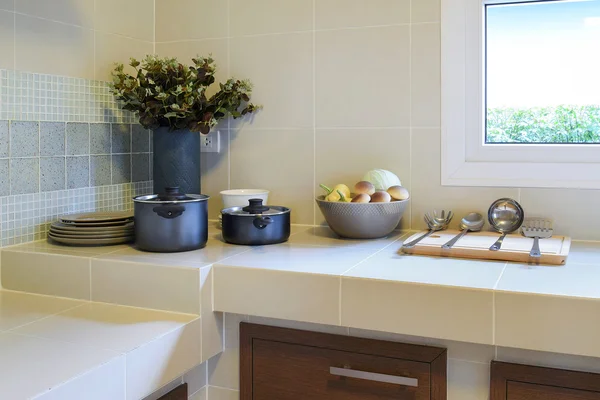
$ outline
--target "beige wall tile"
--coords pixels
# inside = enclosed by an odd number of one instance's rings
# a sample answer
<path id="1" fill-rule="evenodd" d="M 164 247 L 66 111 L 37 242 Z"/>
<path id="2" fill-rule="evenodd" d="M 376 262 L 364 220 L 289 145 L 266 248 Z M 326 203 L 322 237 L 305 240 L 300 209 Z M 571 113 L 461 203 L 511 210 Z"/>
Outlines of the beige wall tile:
<path id="1" fill-rule="evenodd" d="M 250 323 L 256 324 L 274 326 L 309 331 L 327 333 L 339 335 L 348 335 L 348 328 L 342 326 L 317 324 L 290 320 L 275 319 L 264 317 L 250 316 Z"/>
<path id="2" fill-rule="evenodd" d="M 153 392 L 200 363 L 200 348 L 201 324 L 199 319 L 191 323 L 143 346 L 127 354 L 126 366 L 127 374 L 127 400 L 137 400 Z"/>
<path id="3" fill-rule="evenodd" d="M 230 155 L 229 146 L 229 138 L 230 134 L 228 130 L 220 130 L 220 143 L 221 149 L 220 153 L 202 153 L 201 158 L 201 189 L 202 193 L 210 196 L 209 203 L 209 218 L 213 219 L 217 219 L 223 206 L 220 192 L 229 189 Z M 252 135 L 252 132 L 247 133 Z"/>
<path id="4" fill-rule="evenodd" d="M 207 398 L 211 400 L 239 400 L 240 395 L 239 391 L 222 388 L 218 387 L 210 386 L 208 388 L 208 394 Z"/>
<path id="5" fill-rule="evenodd" d="M 94 0 L 54 0 L 50 1 L 44 0 L 19 0 L 15 2 L 15 8 L 17 12 L 39 17 L 42 18 L 89 28 L 93 28 L 94 24 Z"/>
<path id="6" fill-rule="evenodd" d="M 316 195 L 325 194 L 318 186 L 321 182 L 331 187 L 339 183 L 346 183 L 351 189 L 356 182 L 361 180 L 367 171 L 378 168 L 389 170 L 399 176 L 403 185 L 410 190 L 410 130 L 405 128 L 389 129 L 316 129 Z M 410 210 L 407 210 L 401 224 L 401 228 L 410 228 Z M 316 224 L 324 224 L 323 216 L 317 206 L 315 213 Z"/>
<path id="7" fill-rule="evenodd" d="M 320 0 L 316 2 L 316 29 L 325 29 L 398 24 L 410 22 L 410 0 Z"/>
<path id="8" fill-rule="evenodd" d="M 182 384 L 182 379 L 183 378 L 179 377 L 165 385 L 150 395 L 144 398 L 143 400 L 158 400 L 162 397 Z"/>
<path id="9" fill-rule="evenodd" d="M 188 394 L 192 394 L 197 392 L 203 388 L 208 383 L 206 382 L 207 376 L 207 364 L 208 363 L 204 362 L 184 374 L 183 381 L 188 384 Z"/>
<path id="10" fill-rule="evenodd" d="M 92 300 L 96 301 L 171 311 L 195 314 L 200 314 L 200 274 L 198 268 L 187 268 L 167 267 L 156 265 L 108 260 L 92 259 Z"/>
<path id="11" fill-rule="evenodd" d="M 95 29 L 108 33 L 118 34 L 146 41 L 154 41 L 154 5 L 152 1 L 144 0 L 103 0 L 99 1 L 95 1 Z M 178 9 L 181 15 L 190 15 L 185 13 L 181 13 L 182 9 Z"/>
<path id="12" fill-rule="evenodd" d="M 208 360 L 208 384 L 225 388 L 239 390 L 239 348 L 227 348 L 223 352 Z"/>
<path id="13" fill-rule="evenodd" d="M 16 14 L 15 69 L 24 71 L 94 79 L 94 34 L 92 30 L 28 16 Z"/>
<path id="14" fill-rule="evenodd" d="M 35 253 L 5 251 L 1 252 L 2 264 L 2 287 L 5 289 L 79 299 L 90 300 L 90 260 L 86 258 Z"/>
<path id="15" fill-rule="evenodd" d="M 441 11 L 440 0 L 411 0 L 411 20 L 413 23 L 426 22 L 439 22 L 440 20 Z"/>
<path id="16" fill-rule="evenodd" d="M 408 26 L 385 27 L 316 32 L 316 127 L 408 127 L 410 120 L 410 92 L 409 71 L 410 55 Z"/>
<path id="17" fill-rule="evenodd" d="M 280 33 L 312 30 L 313 26 L 313 0 L 255 0 L 251 1 L 243 0 L 230 0 L 229 10 L 230 20 L 230 36 L 236 36 L 271 33 Z"/>
<path id="18" fill-rule="evenodd" d="M 250 79 L 254 85 L 254 89 L 252 98 L 253 102 L 264 105 L 264 109 L 254 116 L 252 122 L 248 124 L 254 128 L 296 128 L 313 126 L 313 96 L 312 33 L 291 34 L 235 38 L 230 40 L 230 73 L 238 79 Z"/>
<path id="19" fill-rule="evenodd" d="M 222 312 L 213 312 L 213 289 L 212 285 L 213 279 L 213 267 L 206 267 L 201 269 L 201 305 L 202 327 L 202 361 L 206 360 L 222 351 L 224 343 L 224 317 Z"/>
<path id="20" fill-rule="evenodd" d="M 533 189 L 525 188 L 521 190 L 520 203 L 524 208 L 527 216 L 537 216 L 551 218 L 554 222 L 553 227 L 556 234 L 571 236 L 575 239 L 600 240 L 600 231 L 589 221 L 596 220 L 600 217 L 600 210 L 597 206 L 600 201 L 600 190 L 554 189 L 543 189 L 539 188 Z"/>
<path id="21" fill-rule="evenodd" d="M 493 341 L 493 316 L 493 292 L 483 290 L 469 290 L 440 286 L 358 279 L 342 278 L 342 301 L 341 310 L 342 314 L 341 325 L 355 328 L 376 330 L 402 334 L 452 340 L 461 340 L 469 342 L 490 345 Z M 390 312 L 389 307 L 390 303 L 400 305 Z"/>
<path id="22" fill-rule="evenodd" d="M 207 396 L 208 386 L 206 386 L 203 388 L 189 397 L 189 400 L 207 400 Z"/>
<path id="23" fill-rule="evenodd" d="M 569 355 L 547 352 L 542 352 L 497 346 L 497 360 L 507 362 L 533 365 L 552 368 L 557 368 L 600 373 L 600 363 L 598 358 Z"/>
<path id="24" fill-rule="evenodd" d="M 141 60 L 147 55 L 153 53 L 153 43 L 101 32 L 96 32 L 95 61 L 95 75 L 97 80 L 112 81 L 111 72 L 114 68 L 115 63 L 120 62 L 126 65 L 126 71 L 130 73 L 134 72 L 133 68 L 128 66 L 129 61 L 131 57 Z"/>
<path id="25" fill-rule="evenodd" d="M 60 400 L 71 399 L 104 400 L 108 399 L 115 400 L 124 399 L 125 387 L 125 357 L 121 356 L 67 382 L 36 398 L 40 400 Z"/>
<path id="26" fill-rule="evenodd" d="M 0 53 L 2 56 L 0 59 L 0 68 L 9 69 L 15 69 L 14 46 L 15 42 L 14 37 L 15 33 L 14 24 L 14 14 L 10 12 L 0 11 Z"/>
<path id="27" fill-rule="evenodd" d="M 176 57 L 182 64 L 191 65 L 193 58 L 199 55 L 207 57 L 211 54 L 217 67 L 215 75 L 216 82 L 211 86 L 207 92 L 207 96 L 212 96 L 219 88 L 218 82 L 224 82 L 230 78 L 228 67 L 229 62 L 228 51 L 228 39 L 208 39 L 206 40 L 184 41 L 180 42 L 156 43 L 156 54 L 162 57 Z"/>
<path id="28" fill-rule="evenodd" d="M 495 200 L 503 197 L 518 198 L 518 189 L 502 188 L 457 187 L 441 186 L 440 164 L 441 156 L 440 152 L 441 140 L 439 129 L 413 129 L 411 154 L 413 155 L 411 168 L 412 174 L 411 179 L 412 229 L 425 229 L 425 224 L 423 218 L 423 214 L 434 209 L 451 209 L 456 215 L 451 224 L 451 228 L 457 228 L 461 217 L 470 212 L 479 212 L 483 215 L 487 215 L 487 210 L 490 204 Z"/>
<path id="29" fill-rule="evenodd" d="M 156 0 L 156 42 L 226 37 L 228 28 L 227 1 L 203 0 Z"/>
<path id="30" fill-rule="evenodd" d="M 495 345 L 541 351 L 550 351 L 560 353 L 600 357 L 600 343 L 598 339 L 600 332 L 600 320 L 596 318 L 585 318 L 586 315 L 599 315 L 600 309 L 600 300 L 569 297 L 557 297 L 511 293 L 495 292 Z M 579 329 L 572 329 L 575 325 Z"/>
<path id="31" fill-rule="evenodd" d="M 313 130 L 240 130 L 232 133 L 231 146 L 231 187 L 236 189 L 245 188 L 262 188 L 270 190 L 269 199 L 270 204 L 288 207 L 292 209 L 292 223 L 313 224 L 313 170 L 314 166 L 313 157 Z"/>
<path id="32" fill-rule="evenodd" d="M 411 51 L 411 82 L 411 97 L 412 101 L 411 110 L 411 126 L 416 127 L 420 126 L 431 127 L 440 126 L 441 80 L 440 28 L 440 24 L 411 25 L 411 38 L 412 42 Z"/>
<path id="33" fill-rule="evenodd" d="M 224 324 L 225 348 L 228 349 L 239 348 L 239 326 L 241 322 L 248 322 L 250 317 L 246 315 L 227 313 L 226 315 L 224 312 Z"/>
<path id="34" fill-rule="evenodd" d="M 339 324 L 339 277 L 328 275 L 306 274 L 268 270 L 256 270 L 243 267 L 232 267 L 217 265 L 214 272 L 214 310 L 223 312 L 257 316 L 267 316 L 275 318 L 333 325 Z"/>
<path id="35" fill-rule="evenodd" d="M 15 1 L 16 0 L 0 0 L 0 10 L 14 11 Z"/>
<path id="36" fill-rule="evenodd" d="M 460 360 L 448 359 L 448 386 L 447 390 L 448 396 L 447 400 L 486 400 L 489 398 L 490 364 L 468 362 Z"/>

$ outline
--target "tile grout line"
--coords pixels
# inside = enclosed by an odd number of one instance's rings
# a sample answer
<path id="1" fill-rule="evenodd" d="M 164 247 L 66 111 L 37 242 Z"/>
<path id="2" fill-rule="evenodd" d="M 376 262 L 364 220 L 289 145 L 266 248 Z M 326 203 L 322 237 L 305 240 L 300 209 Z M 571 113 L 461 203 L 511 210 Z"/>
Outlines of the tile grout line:
<path id="1" fill-rule="evenodd" d="M 410 22 L 409 27 L 409 61 L 408 65 L 409 69 L 409 126 L 410 124 L 409 136 L 409 193 L 412 193 L 413 177 L 413 132 L 412 125 L 413 127 L 412 114 L 413 93 L 412 74 L 412 36 L 412 4 L 414 0 L 409 0 L 409 18 Z M 413 213 L 412 201 L 409 205 L 409 230 L 412 229 Z"/>
<path id="2" fill-rule="evenodd" d="M 317 152 L 316 119 L 316 100 L 317 96 L 316 91 L 316 0 L 312 0 L 312 85 L 313 119 L 312 123 L 313 137 L 313 190 L 312 194 L 314 200 L 316 197 L 316 192 L 317 178 L 316 169 L 317 161 L 316 163 Z M 316 225 L 317 217 L 317 209 L 316 202 L 312 201 L 313 214 L 313 225 Z M 340 283 L 340 289 L 341 287 L 341 281 Z M 340 313 L 340 319 L 341 317 L 341 311 Z"/>

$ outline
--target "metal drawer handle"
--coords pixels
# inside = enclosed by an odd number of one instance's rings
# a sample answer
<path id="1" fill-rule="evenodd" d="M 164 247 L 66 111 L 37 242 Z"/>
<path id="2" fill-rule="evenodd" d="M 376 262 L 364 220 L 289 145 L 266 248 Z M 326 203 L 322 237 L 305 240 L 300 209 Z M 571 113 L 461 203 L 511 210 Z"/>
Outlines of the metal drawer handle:
<path id="1" fill-rule="evenodd" d="M 333 375 L 346 377 L 367 380 L 372 381 L 381 382 L 414 387 L 418 387 L 418 379 L 399 376 L 375 373 L 344 368 L 330 367 L 330 374 Z"/>

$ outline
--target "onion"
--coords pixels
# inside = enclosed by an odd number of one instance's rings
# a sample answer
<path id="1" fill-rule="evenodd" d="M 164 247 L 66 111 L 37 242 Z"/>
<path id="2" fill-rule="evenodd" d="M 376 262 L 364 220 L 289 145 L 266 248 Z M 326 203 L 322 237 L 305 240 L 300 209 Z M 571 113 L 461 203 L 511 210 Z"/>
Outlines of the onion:
<path id="1" fill-rule="evenodd" d="M 375 187 L 371 182 L 365 181 L 359 181 L 354 187 L 354 193 L 359 194 L 366 194 L 370 196 L 371 195 L 376 192 L 375 191 Z"/>
<path id="2" fill-rule="evenodd" d="M 369 203 L 371 200 L 371 196 L 367 195 L 369 194 L 362 193 L 357 195 L 352 199 L 352 203 Z"/>
<path id="3" fill-rule="evenodd" d="M 391 196 L 393 200 L 405 200 L 409 198 L 409 193 L 407 189 L 401 186 L 391 186 L 387 191 Z"/>
<path id="4" fill-rule="evenodd" d="M 374 193 L 371 197 L 371 203 L 387 203 L 391 202 L 391 197 L 389 193 L 383 191 L 379 191 Z"/>

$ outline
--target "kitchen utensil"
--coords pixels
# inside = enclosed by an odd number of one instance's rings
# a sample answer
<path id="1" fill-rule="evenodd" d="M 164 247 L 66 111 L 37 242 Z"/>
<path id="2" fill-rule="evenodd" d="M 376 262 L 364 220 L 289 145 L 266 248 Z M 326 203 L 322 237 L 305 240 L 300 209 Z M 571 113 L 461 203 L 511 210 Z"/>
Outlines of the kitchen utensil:
<path id="1" fill-rule="evenodd" d="M 388 235 L 396 229 L 403 215 L 409 200 L 393 201 L 389 203 L 356 203 L 336 202 L 326 201 L 324 196 L 319 196 L 316 201 L 326 221 L 332 230 L 338 235 L 342 237 L 354 239 L 371 239 L 383 237 Z"/>
<path id="2" fill-rule="evenodd" d="M 539 240 L 548 238 L 552 237 L 553 232 L 552 225 L 552 221 L 547 219 L 529 219 L 525 220 L 521 229 L 524 236 L 530 238 L 534 238 L 534 243 L 530 252 L 530 257 L 536 258 L 540 258 L 542 254 L 541 253 L 539 245 Z"/>
<path id="3" fill-rule="evenodd" d="M 480 231 L 483 227 L 485 223 L 484 219 L 482 215 L 478 213 L 470 213 L 462 219 L 458 227 L 462 230 L 462 232 L 446 243 L 442 245 L 442 249 L 449 249 L 464 236 L 469 232 L 473 232 Z"/>
<path id="4" fill-rule="evenodd" d="M 194 250 L 205 246 L 208 238 L 208 195 L 184 194 L 180 192 L 178 187 L 167 187 L 164 194 L 157 194 L 138 196 L 134 198 L 135 230 L 136 246 L 142 250 L 153 252 L 177 252 Z"/>
<path id="5" fill-rule="evenodd" d="M 220 192 L 222 199 L 223 204 L 223 208 L 240 207 L 244 207 L 248 205 L 250 199 L 262 199 L 263 204 L 267 205 L 268 197 L 270 192 L 268 190 L 260 189 L 234 189 L 232 190 L 225 190 Z"/>
<path id="6" fill-rule="evenodd" d="M 113 238 L 103 239 L 93 239 L 67 238 L 59 237 L 49 234 L 48 236 L 51 240 L 62 244 L 84 246 L 93 246 L 110 245 L 114 245 L 128 243 L 134 240 L 133 236 Z"/>
<path id="7" fill-rule="evenodd" d="M 232 244 L 249 245 L 265 245 L 285 242 L 289 239 L 291 227 L 291 221 L 290 217 L 291 211 L 289 208 L 277 206 L 267 206 L 263 204 L 262 199 L 250 199 L 247 206 L 243 207 L 233 207 L 221 210 L 222 220 L 222 234 L 225 241 Z"/>
<path id="8" fill-rule="evenodd" d="M 453 217 L 452 211 L 444 212 L 446 211 L 442 209 L 440 217 L 434 209 L 433 216 L 428 213 L 425 213 L 424 218 L 430 231 L 426 233 L 409 242 L 403 244 L 402 248 L 412 248 L 418 244 L 422 240 L 430 236 L 435 232 L 446 229 L 451 221 Z"/>
<path id="9" fill-rule="evenodd" d="M 89 223 L 89 224 L 110 222 L 119 223 L 125 221 L 129 221 L 133 220 L 133 213 L 129 211 L 122 212 L 98 212 L 75 214 L 71 214 L 60 216 L 59 219 L 61 221 L 68 224 L 73 223 Z"/>
<path id="10" fill-rule="evenodd" d="M 556 236 L 540 241 L 540 247 L 542 254 L 541 258 L 531 258 L 529 254 L 534 240 L 524 237 L 520 232 L 507 235 L 502 246 L 502 251 L 489 251 L 489 247 L 497 240 L 498 236 L 496 232 L 487 231 L 471 232 L 461 239 L 460 243 L 450 249 L 442 249 L 441 246 L 461 232 L 457 230 L 443 230 L 425 239 L 412 248 L 402 248 L 404 253 L 437 257 L 451 257 L 490 260 L 509 261 L 523 263 L 532 263 L 550 265 L 564 265 L 569 255 L 571 244 L 571 237 Z M 416 232 L 405 240 L 410 241 L 421 236 L 425 232 Z"/>
<path id="11" fill-rule="evenodd" d="M 488 220 L 490 224 L 494 229 L 502 234 L 498 240 L 488 249 L 492 251 L 499 251 L 504 240 L 508 234 L 517 231 L 523 223 L 524 217 L 524 210 L 517 201 L 509 198 L 503 198 L 493 202 L 488 211 Z"/>

